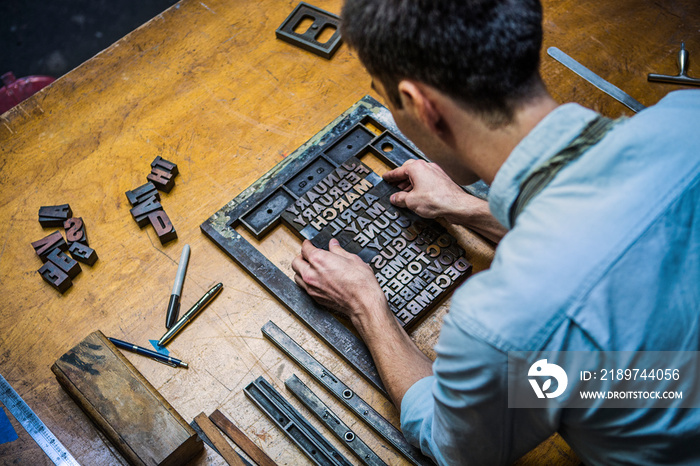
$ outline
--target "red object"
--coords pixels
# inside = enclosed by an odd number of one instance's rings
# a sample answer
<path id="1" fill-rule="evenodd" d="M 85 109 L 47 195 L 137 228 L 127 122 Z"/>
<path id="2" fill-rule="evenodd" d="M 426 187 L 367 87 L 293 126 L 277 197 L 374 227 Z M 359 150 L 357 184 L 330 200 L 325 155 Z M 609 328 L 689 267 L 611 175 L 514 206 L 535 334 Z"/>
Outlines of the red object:
<path id="1" fill-rule="evenodd" d="M 4 85 L 0 90 L 0 114 L 4 113 L 13 107 L 34 94 L 54 81 L 55 78 L 48 76 L 32 76 L 16 79 L 12 72 L 4 73 L 0 78 Z"/>

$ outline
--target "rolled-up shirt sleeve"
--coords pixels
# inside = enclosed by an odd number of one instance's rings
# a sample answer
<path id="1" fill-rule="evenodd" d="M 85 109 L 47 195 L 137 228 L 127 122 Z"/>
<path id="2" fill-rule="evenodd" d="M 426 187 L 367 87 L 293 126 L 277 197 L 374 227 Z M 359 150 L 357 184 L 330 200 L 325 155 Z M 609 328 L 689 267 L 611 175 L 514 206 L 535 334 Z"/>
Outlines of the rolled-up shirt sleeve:
<path id="1" fill-rule="evenodd" d="M 422 379 L 413 384 L 405 394 L 402 400 L 400 420 L 401 422 L 401 429 L 408 441 L 414 445 L 419 446 L 423 452 L 435 460 L 431 452 L 435 450 L 432 433 L 432 428 L 434 405 L 432 388 L 435 381 L 435 376 L 430 376 Z"/>
<path id="2" fill-rule="evenodd" d="M 406 438 L 439 464 L 502 464 L 511 462 L 537 445 L 556 430 L 551 414 L 544 410 L 508 409 L 507 388 L 507 355 L 460 328 L 447 314 L 436 349 L 438 355 L 433 367 L 435 375 L 421 379 L 409 388 L 402 400 L 401 409 L 401 427 Z"/>

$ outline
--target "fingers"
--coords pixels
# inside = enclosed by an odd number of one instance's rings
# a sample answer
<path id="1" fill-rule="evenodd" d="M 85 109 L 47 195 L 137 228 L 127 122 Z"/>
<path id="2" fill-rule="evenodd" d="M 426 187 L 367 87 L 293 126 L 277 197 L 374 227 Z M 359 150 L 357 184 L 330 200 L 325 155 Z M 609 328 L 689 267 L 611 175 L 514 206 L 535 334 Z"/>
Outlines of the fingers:
<path id="1" fill-rule="evenodd" d="M 308 285 L 306 284 L 302 278 L 299 273 L 295 273 L 294 280 L 298 286 L 305 290 L 308 294 L 309 292 Z"/>
<path id="2" fill-rule="evenodd" d="M 406 180 L 401 182 L 396 185 L 398 189 L 405 191 L 409 191 L 413 189 L 413 188 L 412 184 L 410 180 Z"/>
<path id="3" fill-rule="evenodd" d="M 396 183 L 405 180 L 409 178 L 408 172 L 408 168 L 415 160 L 409 158 L 402 166 L 390 171 L 386 172 L 383 176 L 384 180 L 390 183 Z"/>
<path id="4" fill-rule="evenodd" d="M 390 202 L 395 206 L 404 208 L 407 207 L 406 203 L 406 199 L 409 193 L 402 191 L 400 192 L 394 193 L 390 198 Z"/>
<path id="5" fill-rule="evenodd" d="M 310 257 L 317 249 L 309 240 L 305 239 L 302 244 L 301 252 L 301 256 L 305 261 L 310 262 Z"/>
<path id="6" fill-rule="evenodd" d="M 339 243 L 337 239 L 334 238 L 329 241 L 329 251 L 335 254 L 348 258 L 352 256 L 353 255 L 342 248 Z"/>

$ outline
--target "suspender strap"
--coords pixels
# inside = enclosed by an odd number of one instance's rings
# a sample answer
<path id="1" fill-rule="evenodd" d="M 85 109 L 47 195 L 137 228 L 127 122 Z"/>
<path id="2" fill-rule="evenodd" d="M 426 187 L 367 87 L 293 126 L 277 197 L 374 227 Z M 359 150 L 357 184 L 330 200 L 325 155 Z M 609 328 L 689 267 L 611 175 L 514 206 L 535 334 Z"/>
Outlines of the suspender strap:
<path id="1" fill-rule="evenodd" d="M 577 159 L 591 147 L 599 142 L 619 120 L 614 120 L 598 115 L 584 128 L 580 134 L 565 147 L 541 165 L 523 181 L 520 187 L 520 191 L 510 210 L 510 224 L 512 229 L 517 217 L 531 200 L 544 189 L 559 172 L 569 163 Z"/>

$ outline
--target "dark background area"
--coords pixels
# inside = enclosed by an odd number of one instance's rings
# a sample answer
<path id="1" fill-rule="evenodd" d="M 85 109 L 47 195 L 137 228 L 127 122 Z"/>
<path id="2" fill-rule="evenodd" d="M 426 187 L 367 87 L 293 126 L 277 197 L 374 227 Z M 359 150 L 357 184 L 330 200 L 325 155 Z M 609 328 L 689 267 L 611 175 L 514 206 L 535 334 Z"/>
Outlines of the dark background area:
<path id="1" fill-rule="evenodd" d="M 0 75 L 12 71 L 17 78 L 33 75 L 46 75 L 58 78 L 106 48 L 130 32 L 173 5 L 178 0 L 58 0 L 54 1 L 40 0 L 0 0 Z"/>

